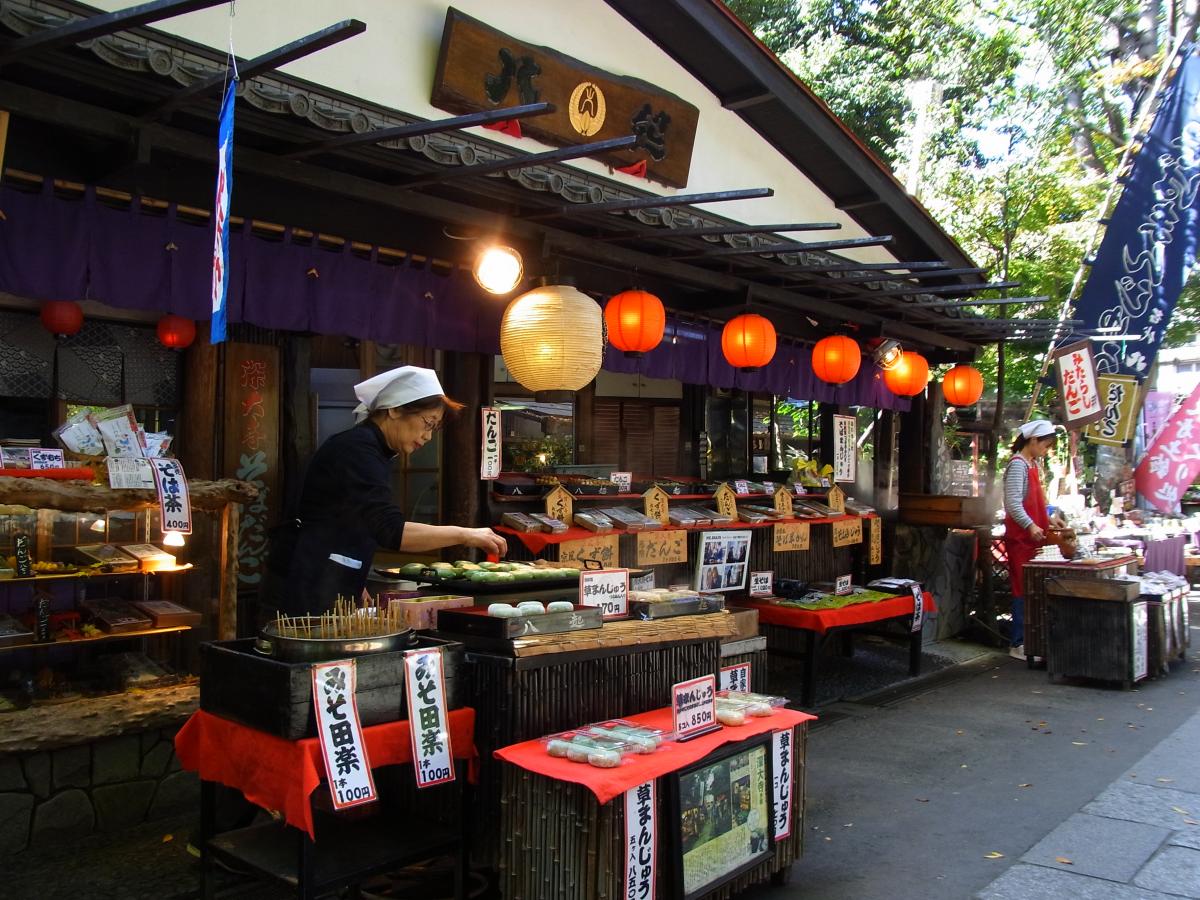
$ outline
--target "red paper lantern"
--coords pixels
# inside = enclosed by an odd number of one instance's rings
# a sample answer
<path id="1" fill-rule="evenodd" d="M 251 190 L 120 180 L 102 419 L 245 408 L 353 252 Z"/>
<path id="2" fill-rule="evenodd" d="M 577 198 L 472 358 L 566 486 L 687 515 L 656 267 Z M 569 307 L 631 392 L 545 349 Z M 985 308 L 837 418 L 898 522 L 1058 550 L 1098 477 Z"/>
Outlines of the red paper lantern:
<path id="1" fill-rule="evenodd" d="M 884 371 L 884 379 L 887 386 L 893 393 L 902 396 L 915 396 L 923 391 L 928 381 L 929 370 L 927 360 L 918 353 L 911 351 L 904 351 L 899 362 L 894 368 Z"/>
<path id="2" fill-rule="evenodd" d="M 983 378 L 980 372 L 972 366 L 959 364 L 955 366 L 946 373 L 942 382 L 944 395 L 948 404 L 955 406 L 970 406 L 975 404 L 981 397 L 983 390 Z"/>
<path id="3" fill-rule="evenodd" d="M 812 355 L 812 365 L 814 373 L 818 379 L 831 384 L 843 384 L 853 379 L 858 373 L 861 363 L 861 351 L 856 342 L 850 338 L 842 335 L 827 336 L 816 343 Z"/>
<path id="4" fill-rule="evenodd" d="M 663 337 L 665 326 L 665 312 L 663 304 L 659 298 L 645 291 L 635 289 L 619 293 L 610 298 L 605 307 L 604 314 L 609 342 L 628 357 L 638 357 L 658 346 Z"/>
<path id="5" fill-rule="evenodd" d="M 744 371 L 752 371 L 768 364 L 774 356 L 776 349 L 776 332 L 771 322 L 764 317 L 754 314 L 744 314 L 733 319 L 725 325 L 722 335 L 722 348 L 725 359 L 733 366 Z"/>
<path id="6" fill-rule="evenodd" d="M 165 346 L 171 349 L 183 350 L 194 341 L 196 334 L 196 327 L 194 321 L 190 319 L 171 314 L 166 314 L 157 323 L 157 335 L 160 342 Z"/>
<path id="7" fill-rule="evenodd" d="M 43 303 L 40 312 L 40 320 L 43 326 L 54 335 L 61 337 L 73 335 L 79 332 L 83 323 L 83 313 L 79 304 L 73 301 L 48 301 Z"/>

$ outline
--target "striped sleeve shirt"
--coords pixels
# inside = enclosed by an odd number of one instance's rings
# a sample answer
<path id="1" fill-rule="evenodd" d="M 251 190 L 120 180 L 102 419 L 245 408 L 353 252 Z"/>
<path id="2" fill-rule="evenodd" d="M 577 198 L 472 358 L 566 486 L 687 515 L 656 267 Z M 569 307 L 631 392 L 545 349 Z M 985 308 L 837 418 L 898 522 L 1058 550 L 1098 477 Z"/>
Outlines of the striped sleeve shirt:
<path id="1" fill-rule="evenodd" d="M 1016 455 L 1010 461 L 1005 472 L 1004 483 L 1004 502 L 1006 511 L 1022 529 L 1028 529 L 1034 522 L 1025 509 L 1024 504 L 1028 486 L 1030 465 L 1021 455 Z"/>

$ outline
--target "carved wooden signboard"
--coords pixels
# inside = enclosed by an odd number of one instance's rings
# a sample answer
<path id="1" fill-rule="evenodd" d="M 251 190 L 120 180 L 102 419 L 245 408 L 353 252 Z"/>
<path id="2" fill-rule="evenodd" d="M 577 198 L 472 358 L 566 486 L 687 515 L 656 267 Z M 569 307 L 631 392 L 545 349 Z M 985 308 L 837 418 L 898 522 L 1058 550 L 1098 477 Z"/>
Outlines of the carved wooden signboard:
<path id="1" fill-rule="evenodd" d="M 787 517 L 794 516 L 794 507 L 792 497 L 786 485 L 780 485 L 774 492 L 773 501 L 774 509 Z"/>
<path id="2" fill-rule="evenodd" d="M 520 120 L 521 133 L 555 146 L 569 146 L 631 135 L 639 137 L 635 146 L 606 154 L 601 159 L 616 168 L 643 167 L 645 177 L 680 189 L 687 184 L 698 117 L 698 108 L 642 80 L 610 74 L 548 47 L 526 44 L 452 8 L 448 10 L 431 99 L 432 105 L 457 114 L 539 102 L 553 103 L 555 112 Z"/>
<path id="3" fill-rule="evenodd" d="M 736 496 L 732 488 L 726 483 L 722 483 L 718 488 L 714 495 L 714 499 L 719 513 L 734 522 L 738 521 L 738 514 L 736 504 Z"/>
<path id="4" fill-rule="evenodd" d="M 878 565 L 882 563 L 882 533 L 881 520 L 873 517 L 868 520 L 869 534 L 869 556 L 868 563 L 871 565 Z"/>
<path id="5" fill-rule="evenodd" d="M 560 485 L 553 488 L 544 498 L 546 515 L 570 525 L 573 521 L 573 499 L 571 494 Z"/>
<path id="6" fill-rule="evenodd" d="M 862 525 L 862 519 L 856 517 L 832 522 L 832 546 L 836 548 L 861 543 L 863 538 Z"/>
<path id="7" fill-rule="evenodd" d="M 773 551 L 777 553 L 796 550 L 808 550 L 810 546 L 810 524 L 806 522 L 799 522 L 795 523 L 776 523 L 773 527 L 774 538 L 773 543 Z"/>
<path id="8" fill-rule="evenodd" d="M 653 486 L 643 494 L 644 500 L 644 515 L 654 519 L 665 525 L 669 524 L 669 495 L 658 486 Z"/>
<path id="9" fill-rule="evenodd" d="M 608 535 L 596 535 L 583 539 L 563 542 L 559 547 L 559 561 L 563 566 L 570 565 L 577 568 L 584 568 L 584 560 L 598 560 L 603 568 L 617 568 L 619 559 L 619 536 L 615 534 Z"/>
<path id="10" fill-rule="evenodd" d="M 829 489 L 826 504 L 838 514 L 845 514 L 845 492 L 835 485 Z"/>
<path id="11" fill-rule="evenodd" d="M 678 529 L 641 532 L 637 533 L 637 566 L 644 566 L 687 562 L 687 532 Z"/>

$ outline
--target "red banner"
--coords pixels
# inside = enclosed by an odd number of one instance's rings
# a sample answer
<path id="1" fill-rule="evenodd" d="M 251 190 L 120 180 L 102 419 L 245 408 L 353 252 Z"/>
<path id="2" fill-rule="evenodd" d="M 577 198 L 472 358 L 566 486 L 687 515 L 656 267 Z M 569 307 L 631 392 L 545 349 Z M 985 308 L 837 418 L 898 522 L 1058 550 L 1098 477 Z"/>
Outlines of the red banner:
<path id="1" fill-rule="evenodd" d="M 1159 432 L 1153 444 L 1137 468 L 1135 474 L 1137 491 L 1160 510 L 1166 513 L 1176 512 L 1180 498 L 1200 471 L 1200 430 L 1197 426 L 1200 415 L 1200 384 L 1177 410 Z"/>

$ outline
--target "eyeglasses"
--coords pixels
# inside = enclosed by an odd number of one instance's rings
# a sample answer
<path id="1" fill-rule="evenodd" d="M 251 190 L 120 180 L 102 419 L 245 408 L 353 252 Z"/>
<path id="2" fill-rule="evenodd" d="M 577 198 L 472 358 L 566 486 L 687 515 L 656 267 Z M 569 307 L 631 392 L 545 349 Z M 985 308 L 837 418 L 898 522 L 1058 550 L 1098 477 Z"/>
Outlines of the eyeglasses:
<path id="1" fill-rule="evenodd" d="M 443 420 L 436 418 L 427 418 L 422 415 L 421 420 L 424 433 L 432 434 L 441 427 Z"/>

